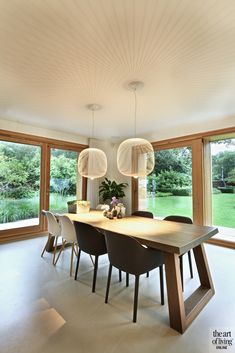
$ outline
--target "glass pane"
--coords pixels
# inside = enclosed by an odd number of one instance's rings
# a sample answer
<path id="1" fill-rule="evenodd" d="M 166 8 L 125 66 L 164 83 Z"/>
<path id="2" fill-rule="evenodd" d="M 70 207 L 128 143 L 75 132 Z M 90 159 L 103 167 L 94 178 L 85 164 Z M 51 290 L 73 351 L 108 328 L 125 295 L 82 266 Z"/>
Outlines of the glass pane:
<path id="1" fill-rule="evenodd" d="M 41 153 L 41 149 L 39 146 L 35 146 L 10 142 L 0 141 L 0 230 L 37 225 L 39 224 L 40 188 L 40 175 Z"/>
<path id="2" fill-rule="evenodd" d="M 225 139 L 227 140 L 222 140 L 211 143 L 212 165 L 212 184 L 213 188 L 212 203 L 212 223 L 217 226 L 220 226 L 221 233 L 229 236 L 231 235 L 235 239 L 234 231 L 235 225 L 235 155 L 235 139 Z"/>
<path id="3" fill-rule="evenodd" d="M 168 215 L 178 215 L 192 217 L 192 153 L 191 148 L 187 147 L 178 148 L 155 151 L 155 167 L 153 172 L 145 178 L 139 178 L 139 210 L 149 210 L 158 218 L 163 218 Z"/>
<path id="4" fill-rule="evenodd" d="M 50 209 L 52 212 L 56 212 L 60 213 L 67 212 L 67 201 L 81 199 L 82 183 L 81 177 L 77 174 L 77 168 L 78 152 L 62 150 L 60 149 L 51 149 L 50 174 Z"/>

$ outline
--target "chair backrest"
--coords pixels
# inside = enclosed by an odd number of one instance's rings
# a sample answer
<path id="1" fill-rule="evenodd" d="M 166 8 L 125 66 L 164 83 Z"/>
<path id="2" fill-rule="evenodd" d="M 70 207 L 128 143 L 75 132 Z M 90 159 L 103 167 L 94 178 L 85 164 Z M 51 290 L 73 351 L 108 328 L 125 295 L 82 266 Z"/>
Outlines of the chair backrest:
<path id="1" fill-rule="evenodd" d="M 73 222 L 69 219 L 69 217 L 62 215 L 58 215 L 59 221 L 61 228 L 61 235 L 63 239 L 64 239 L 68 242 L 75 242 L 76 240 L 76 234 Z"/>
<path id="2" fill-rule="evenodd" d="M 143 247 L 137 240 L 129 236 L 123 235 L 108 231 L 105 231 L 105 237 L 107 248 L 109 260 L 112 265 L 125 272 L 136 275 L 144 273 L 154 268 L 163 263 L 163 256 L 161 252 L 153 249 Z"/>
<path id="3" fill-rule="evenodd" d="M 164 220 L 169 221 L 177 222 L 182 223 L 193 224 L 193 222 L 191 218 L 183 216 L 174 215 L 170 215 L 166 217 L 165 216 Z"/>
<path id="4" fill-rule="evenodd" d="M 74 222 L 74 226 L 75 228 L 78 245 L 81 250 L 91 255 L 97 256 L 108 253 L 107 252 L 105 238 L 103 234 L 99 232 L 96 228 L 90 225 L 81 222 L 75 221 Z"/>
<path id="5" fill-rule="evenodd" d="M 153 219 L 154 217 L 152 212 L 146 211 L 136 211 L 132 213 L 133 216 L 137 216 L 142 217 L 151 218 Z"/>
<path id="6" fill-rule="evenodd" d="M 48 226 L 48 231 L 51 235 L 55 236 L 59 236 L 61 232 L 61 229 L 59 223 L 58 223 L 56 218 L 52 212 L 48 211 L 42 210 L 42 213 L 45 217 L 46 215 Z"/>

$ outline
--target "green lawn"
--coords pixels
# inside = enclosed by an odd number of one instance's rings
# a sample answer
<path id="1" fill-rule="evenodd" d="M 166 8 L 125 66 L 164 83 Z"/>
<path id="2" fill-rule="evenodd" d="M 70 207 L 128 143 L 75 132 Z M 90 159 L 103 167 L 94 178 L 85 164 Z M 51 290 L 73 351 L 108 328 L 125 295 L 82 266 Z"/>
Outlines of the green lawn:
<path id="1" fill-rule="evenodd" d="M 192 217 L 192 196 L 169 196 L 167 197 L 152 197 L 147 199 L 147 209 L 152 212 L 158 217 L 164 217 L 171 214 L 175 214 L 187 216 Z M 219 226 L 235 228 L 235 194 L 219 194 L 213 194 L 213 224 Z"/>
<path id="2" fill-rule="evenodd" d="M 35 218 L 38 217 L 39 201 L 38 195 L 29 199 L 14 200 L 10 199 L 0 200 L 0 223 L 5 223 L 25 219 Z M 147 209 L 154 213 L 155 216 L 160 217 L 164 217 L 171 214 L 177 214 L 192 217 L 192 197 L 188 196 L 169 196 L 167 197 L 152 197 L 147 199 Z M 221 194 L 213 194 L 213 225 L 235 228 L 235 194 Z M 63 196 L 56 194 L 51 194 L 50 201 L 50 209 L 55 212 L 66 212 L 67 208 L 67 201 L 77 198 L 74 196 Z"/>

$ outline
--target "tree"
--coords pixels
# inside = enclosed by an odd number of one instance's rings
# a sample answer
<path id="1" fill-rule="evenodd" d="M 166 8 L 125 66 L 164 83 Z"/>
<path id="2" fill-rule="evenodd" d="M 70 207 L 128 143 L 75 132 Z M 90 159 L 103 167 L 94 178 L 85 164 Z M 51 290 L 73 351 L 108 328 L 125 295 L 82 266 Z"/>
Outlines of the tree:
<path id="1" fill-rule="evenodd" d="M 182 148 L 168 149 L 155 152 L 155 166 L 154 170 L 147 178 L 147 191 L 155 193 L 156 191 L 167 192 L 171 192 L 175 188 L 179 188 L 191 186 L 192 155 L 191 148 L 184 147 Z"/>
<path id="2" fill-rule="evenodd" d="M 235 168 L 233 169 L 228 173 L 228 177 L 226 179 L 227 184 L 231 185 L 235 185 Z"/>
<path id="3" fill-rule="evenodd" d="M 155 154 L 155 167 L 153 173 L 157 175 L 163 170 L 167 170 L 169 171 L 171 169 L 177 172 L 189 174 L 191 174 L 192 158 L 191 148 L 185 147 L 184 148 L 166 149 L 167 150 L 156 151 Z"/>
<path id="4" fill-rule="evenodd" d="M 57 156 L 51 155 L 51 185 L 52 191 L 58 192 L 62 195 L 65 195 L 66 193 L 71 194 L 75 194 L 76 192 L 77 170 L 77 159 L 68 158 L 63 154 L 57 154 Z"/>
<path id="5" fill-rule="evenodd" d="M 221 180 L 222 178 L 222 173 L 224 179 L 228 178 L 229 172 L 231 172 L 235 167 L 235 152 L 233 151 L 222 151 L 217 154 L 212 156 L 212 167 L 213 179 L 216 180 Z"/>
<path id="6" fill-rule="evenodd" d="M 171 169 L 168 171 L 164 171 L 162 170 L 156 177 L 156 181 L 157 191 L 164 192 L 170 192 L 174 189 L 186 187 L 189 187 L 191 184 L 191 180 L 190 176 L 185 173 L 183 173 L 177 172 Z"/>

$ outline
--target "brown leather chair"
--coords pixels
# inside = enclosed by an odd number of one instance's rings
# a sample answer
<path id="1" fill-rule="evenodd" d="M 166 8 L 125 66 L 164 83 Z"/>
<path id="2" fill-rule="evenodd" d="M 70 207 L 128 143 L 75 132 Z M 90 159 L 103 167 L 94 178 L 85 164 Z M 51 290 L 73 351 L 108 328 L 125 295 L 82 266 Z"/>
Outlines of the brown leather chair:
<path id="1" fill-rule="evenodd" d="M 152 212 L 146 211 L 136 211 L 132 213 L 133 216 L 137 216 L 142 217 L 151 218 L 153 219 L 154 217 Z"/>
<path id="2" fill-rule="evenodd" d="M 82 251 L 90 255 L 95 256 L 94 269 L 92 289 L 92 292 L 95 292 L 97 272 L 98 268 L 98 262 L 99 256 L 107 253 L 106 243 L 104 235 L 97 230 L 97 229 L 92 226 L 78 221 L 74 221 L 74 225 L 76 233 L 78 246 L 79 248 L 76 267 L 75 274 L 75 280 L 77 280 L 77 277 L 81 252 Z"/>
<path id="3" fill-rule="evenodd" d="M 192 219 L 188 217 L 175 215 L 172 215 L 165 217 L 164 220 L 169 221 L 177 222 L 182 223 L 193 224 Z M 181 273 L 182 287 L 184 291 L 183 270 L 183 255 L 185 254 L 183 254 L 179 256 L 180 262 L 180 271 Z M 189 249 L 188 254 L 188 259 L 189 263 L 190 273 L 191 278 L 193 278 L 193 272 L 191 255 L 191 251 Z"/>
<path id="4" fill-rule="evenodd" d="M 154 217 L 153 213 L 148 211 L 142 211 L 138 210 L 132 213 L 133 216 L 137 216 L 142 217 L 149 218 L 153 219 Z M 147 272 L 146 275 L 146 277 L 149 277 L 149 272 Z M 128 283 L 128 276 L 127 278 L 127 285 Z"/>
<path id="5" fill-rule="evenodd" d="M 108 299 L 111 279 L 112 269 L 113 266 L 126 273 L 135 275 L 135 286 L 134 299 L 133 318 L 133 322 L 136 322 L 137 318 L 138 295 L 139 285 L 139 276 L 158 267 L 159 267 L 160 279 L 161 303 L 164 306 L 164 291 L 163 272 L 163 268 L 164 260 L 162 252 L 154 249 L 148 248 L 143 247 L 139 242 L 132 237 L 115 233 L 107 231 L 105 233 L 105 237 L 110 264 L 109 269 L 105 299 L 105 303 L 108 303 Z"/>

